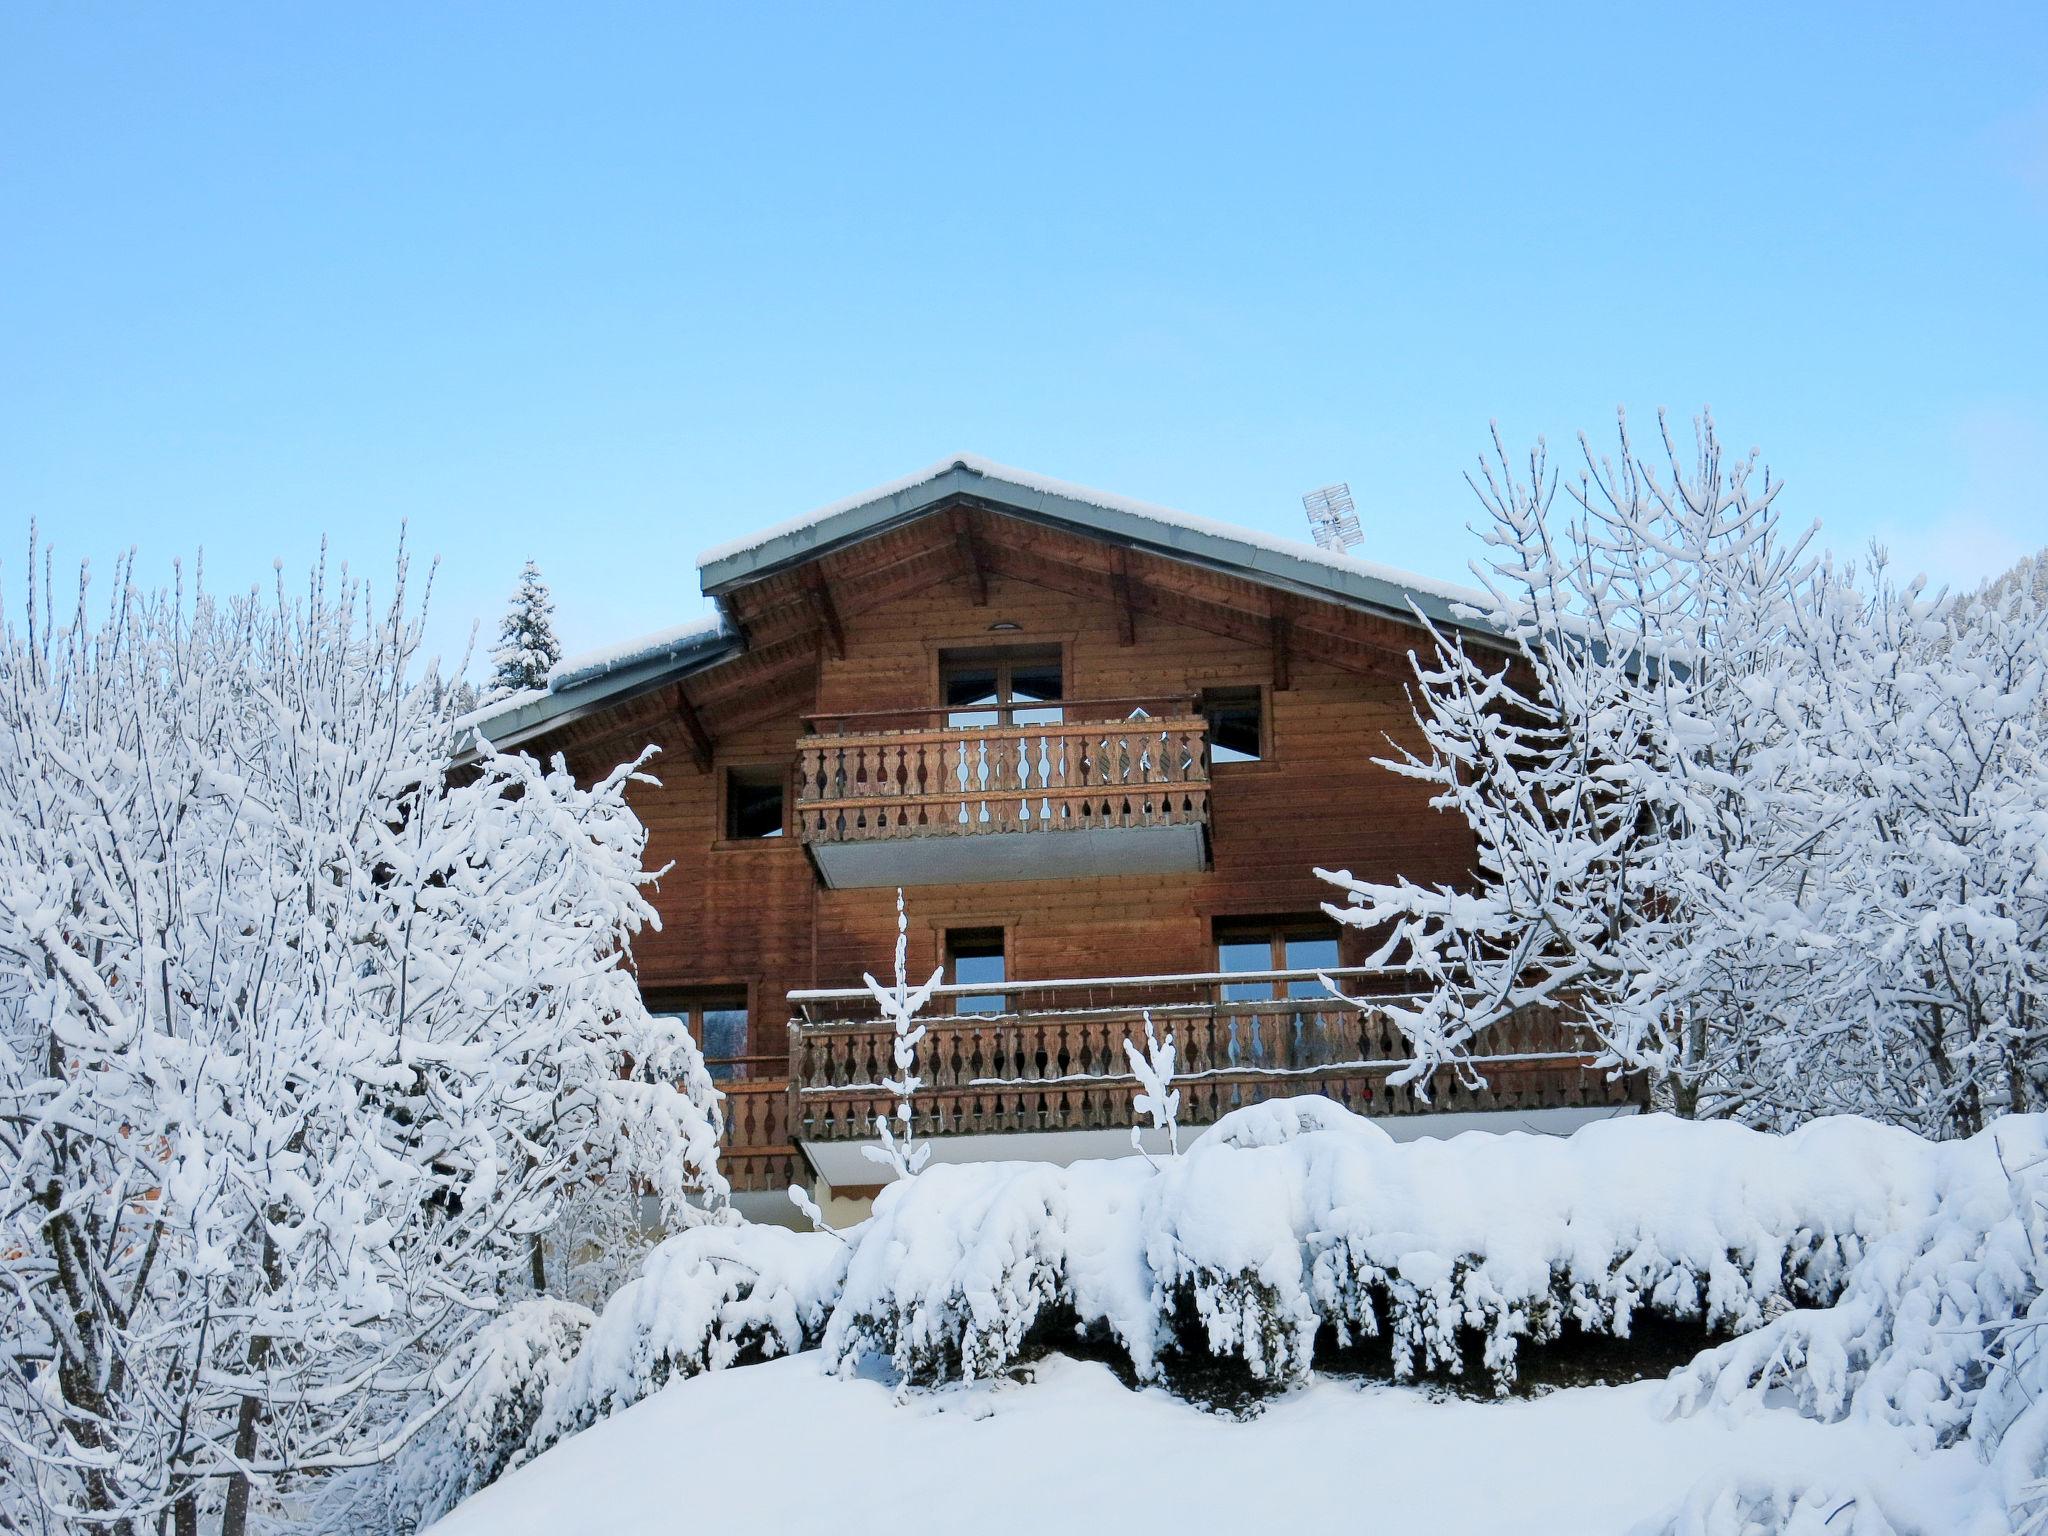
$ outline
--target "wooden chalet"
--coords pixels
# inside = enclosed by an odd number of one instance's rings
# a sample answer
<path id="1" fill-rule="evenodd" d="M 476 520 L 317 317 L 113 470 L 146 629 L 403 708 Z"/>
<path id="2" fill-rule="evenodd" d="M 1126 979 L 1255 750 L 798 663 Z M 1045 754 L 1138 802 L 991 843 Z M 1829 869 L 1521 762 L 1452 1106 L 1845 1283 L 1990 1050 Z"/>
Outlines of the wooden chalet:
<path id="1" fill-rule="evenodd" d="M 1410 990 L 1403 973 L 1364 971 L 1365 938 L 1326 917 L 1316 865 L 1435 883 L 1465 879 L 1473 849 L 1462 823 L 1429 807 L 1427 789 L 1373 764 L 1416 733 L 1405 694 L 1411 649 L 1429 643 L 1416 615 L 1458 627 L 1460 590 L 969 458 L 959 459 L 702 557 L 700 574 L 716 618 L 558 668 L 548 690 L 505 701 L 479 727 L 497 746 L 564 754 L 579 776 L 600 774 L 651 741 L 660 785 L 636 790 L 663 926 L 636 943 L 637 974 L 650 1007 L 687 1016 L 727 1097 L 727 1175 L 764 1217 L 787 1212 L 786 1185 L 812 1185 L 831 1210 L 856 1214 L 878 1172 L 859 1152 L 885 1099 L 890 1039 L 859 980 L 891 965 L 899 885 L 907 892 L 913 977 L 945 968 L 919 1064 L 918 1126 L 943 1158 L 1112 1156 L 1129 1150 L 1132 1090 L 1121 1046 L 1147 1009 L 1179 1038 L 1183 1125 L 1198 1126 L 1259 1098 L 1317 1091 L 1408 1135 L 1487 1125 L 1558 1130 L 1633 1106 L 1640 1091 L 1586 1069 L 1585 1041 L 1554 1013 L 1534 1012 L 1495 1029 L 1478 1091 L 1440 1073 L 1427 1098 L 1387 1080 L 1406 1053 L 1384 1016 L 1331 998 L 1314 974 L 1335 969 L 1356 997 Z"/>

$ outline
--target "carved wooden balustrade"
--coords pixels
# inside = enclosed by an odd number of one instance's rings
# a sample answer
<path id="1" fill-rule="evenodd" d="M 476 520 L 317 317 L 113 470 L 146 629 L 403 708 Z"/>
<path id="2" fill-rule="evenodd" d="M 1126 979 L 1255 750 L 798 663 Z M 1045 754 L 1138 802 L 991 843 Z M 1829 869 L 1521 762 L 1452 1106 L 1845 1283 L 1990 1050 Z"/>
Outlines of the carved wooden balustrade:
<path id="1" fill-rule="evenodd" d="M 790 1095 L 788 1081 L 780 1076 L 721 1082 L 719 1086 L 724 1096 L 725 1134 L 719 1164 L 732 1190 L 741 1193 L 783 1190 L 793 1183 L 808 1185 L 811 1177 L 794 1142 L 789 1114 Z"/>
<path id="2" fill-rule="evenodd" d="M 1314 983 L 1314 973 L 1287 971 L 943 988 L 936 999 L 1000 997 L 1010 1012 L 924 1015 L 927 1034 L 918 1052 L 914 1126 L 921 1136 L 1120 1129 L 1131 1125 L 1134 1080 L 1122 1049 L 1126 1038 L 1142 1043 L 1147 1012 L 1159 1034 L 1175 1034 L 1181 1125 L 1206 1126 L 1235 1108 L 1273 1098 L 1316 1093 L 1375 1116 L 1641 1103 L 1642 1084 L 1587 1070 L 1595 1052 L 1584 1034 L 1555 1008 L 1526 1008 L 1474 1040 L 1475 1086 L 1447 1068 L 1431 1076 L 1426 1100 L 1414 1084 L 1389 1084 L 1409 1053 L 1383 1002 L 1413 994 L 1411 980 L 1394 972 L 1329 972 L 1363 1007 L 1328 995 L 1222 1002 L 1223 988 L 1263 982 Z M 880 1084 L 891 1072 L 891 1029 L 875 1019 L 834 1017 L 854 1010 L 864 992 L 793 992 L 791 1001 L 815 1016 L 791 1022 L 789 1119 L 801 1141 L 868 1139 L 875 1115 L 893 1103 Z M 1092 1006 L 1053 1007 L 1063 994 L 1086 993 Z"/>
<path id="3" fill-rule="evenodd" d="M 1170 715 L 1111 719 L 1089 718 L 1134 701 L 1077 701 L 1056 706 L 1067 718 L 1059 722 L 889 728 L 850 733 L 846 726 L 918 719 L 923 710 L 872 716 L 813 717 L 812 725 L 836 727 L 801 741 L 796 772 L 796 822 L 807 844 L 836 844 L 890 839 L 1102 828 L 1206 826 L 1208 818 L 1209 769 L 1205 720 L 1179 699 Z"/>

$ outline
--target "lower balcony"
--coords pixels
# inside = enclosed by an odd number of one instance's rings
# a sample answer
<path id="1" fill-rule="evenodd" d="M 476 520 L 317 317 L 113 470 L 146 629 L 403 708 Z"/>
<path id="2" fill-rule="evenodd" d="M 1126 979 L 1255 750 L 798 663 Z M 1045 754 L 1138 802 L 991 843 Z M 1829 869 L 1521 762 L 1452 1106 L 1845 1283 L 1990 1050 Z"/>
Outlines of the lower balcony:
<path id="1" fill-rule="evenodd" d="M 1364 1006 L 1321 995 L 1242 999 L 1247 988 L 1302 992 L 1317 986 L 1312 972 L 1286 971 L 1038 982 L 940 988 L 925 1023 L 913 1124 L 943 1159 L 1116 1157 L 1128 1151 L 1135 1083 L 1122 1050 L 1125 1038 L 1142 1039 L 1148 1010 L 1158 1033 L 1176 1036 L 1182 1127 L 1200 1129 L 1240 1106 L 1302 1094 L 1324 1094 L 1402 1134 L 1444 1134 L 1469 1126 L 1564 1131 L 1581 1122 L 1637 1108 L 1646 1100 L 1641 1079 L 1613 1080 L 1593 1070 L 1594 1044 L 1556 1008 L 1527 1008 L 1475 1041 L 1474 1063 L 1486 1086 L 1468 1088 L 1448 1069 L 1432 1076 L 1426 1100 L 1414 1085 L 1388 1082 L 1406 1060 L 1404 1042 L 1380 1001 L 1414 996 L 1412 979 L 1397 972 L 1331 972 Z M 878 1172 L 859 1150 L 872 1142 L 874 1117 L 894 1105 L 885 1089 L 893 1037 L 862 989 L 794 992 L 787 1081 L 728 1083 L 728 1175 L 737 1191 L 778 1189 L 816 1173 L 836 1188 L 871 1186 Z"/>
<path id="2" fill-rule="evenodd" d="M 844 888 L 1080 877 L 1114 872 L 1138 875 L 1200 870 L 1207 857 L 1209 769 L 1205 719 L 1185 712 L 1156 715 L 1134 700 L 1053 705 L 1061 720 L 848 731 L 857 717 L 834 717 L 834 730 L 808 737 L 800 747 L 796 775 L 796 819 L 800 834 L 828 887 Z M 916 713 L 876 718 L 894 725 Z"/>

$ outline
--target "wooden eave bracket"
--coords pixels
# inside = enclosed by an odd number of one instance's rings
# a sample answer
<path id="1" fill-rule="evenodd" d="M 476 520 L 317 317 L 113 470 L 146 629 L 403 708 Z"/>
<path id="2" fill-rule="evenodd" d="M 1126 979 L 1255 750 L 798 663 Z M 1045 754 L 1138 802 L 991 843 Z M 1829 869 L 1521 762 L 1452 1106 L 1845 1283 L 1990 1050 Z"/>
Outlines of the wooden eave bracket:
<path id="1" fill-rule="evenodd" d="M 830 646 L 835 659 L 843 659 L 845 655 L 845 638 L 842 622 L 829 585 L 822 571 L 815 565 L 804 567 L 802 575 L 803 584 L 809 605 Z"/>
<path id="2" fill-rule="evenodd" d="M 964 509 L 955 508 L 949 516 L 964 572 L 972 585 L 974 606 L 986 606 L 988 599 L 988 581 L 986 568 L 981 556 L 968 516 Z"/>
<path id="3" fill-rule="evenodd" d="M 709 772 L 712 765 L 712 742 L 696 710 L 679 683 L 674 689 L 673 711 L 694 764 L 700 772 Z"/>
<path id="4" fill-rule="evenodd" d="M 1110 566 L 1111 584 L 1117 608 L 1119 644 L 1127 647 L 1135 644 L 1135 610 L 1126 552 L 1121 548 L 1112 548 L 1110 552 Z"/>
<path id="5" fill-rule="evenodd" d="M 1276 597 L 1273 601 L 1269 624 L 1271 651 L 1272 688 L 1276 691 L 1285 691 L 1291 688 L 1291 666 L 1293 643 L 1293 618 L 1282 600 Z"/>

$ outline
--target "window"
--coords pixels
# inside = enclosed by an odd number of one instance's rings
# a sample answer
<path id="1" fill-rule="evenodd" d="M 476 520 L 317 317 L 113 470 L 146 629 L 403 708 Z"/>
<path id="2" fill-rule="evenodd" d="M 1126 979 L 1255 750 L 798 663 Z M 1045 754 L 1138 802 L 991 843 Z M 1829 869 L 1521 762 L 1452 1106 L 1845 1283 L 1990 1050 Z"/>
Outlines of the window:
<path id="1" fill-rule="evenodd" d="M 1217 970 L 1224 973 L 1314 969 L 1327 970 L 1340 965 L 1337 926 L 1325 919 L 1304 917 L 1221 920 L 1216 925 Z M 1271 979 L 1222 985 L 1224 1002 L 1254 1001 L 1286 997 L 1315 998 L 1326 995 L 1314 976 L 1285 981 Z"/>
<path id="2" fill-rule="evenodd" d="M 950 929 L 945 933 L 944 980 L 948 985 L 984 985 L 1000 983 L 1007 979 L 1004 934 L 1001 928 Z M 951 999 L 953 1010 L 962 1013 L 1003 1013 L 1008 1011 L 1007 998 L 1001 994 L 972 994 Z"/>
<path id="3" fill-rule="evenodd" d="M 650 1002 L 650 1013 L 683 1021 L 702 1052 L 712 1080 L 720 1082 L 747 1076 L 748 1007 L 744 990 L 719 990 L 669 995 L 658 1008 Z"/>
<path id="4" fill-rule="evenodd" d="M 1227 1050 L 1229 1061 L 1260 1067 L 1275 1065 L 1306 1067 L 1346 1058 L 1356 1047 L 1340 1028 L 1334 1028 L 1328 1007 L 1276 1007 L 1231 1009 Z M 1219 920 L 1215 928 L 1217 971 L 1228 974 L 1300 970 L 1330 970 L 1340 964 L 1337 926 L 1323 918 L 1281 918 Z M 1271 978 L 1221 984 L 1221 1002 L 1244 1005 L 1328 998 L 1314 975 L 1292 979 Z"/>
<path id="5" fill-rule="evenodd" d="M 949 726 L 1058 723 L 1063 715 L 1056 702 L 1063 697 L 1062 659 L 1058 649 L 943 651 L 940 655 L 941 699 Z"/>
<path id="6" fill-rule="evenodd" d="M 725 837 L 730 840 L 754 840 L 782 837 L 785 833 L 785 780 L 781 766 L 771 766 L 727 768 L 725 775 Z"/>
<path id="7" fill-rule="evenodd" d="M 1262 692 L 1256 687 L 1207 689 L 1200 696 L 1201 710 L 1207 721 L 1210 756 L 1214 764 L 1255 761 L 1266 757 Z"/>

